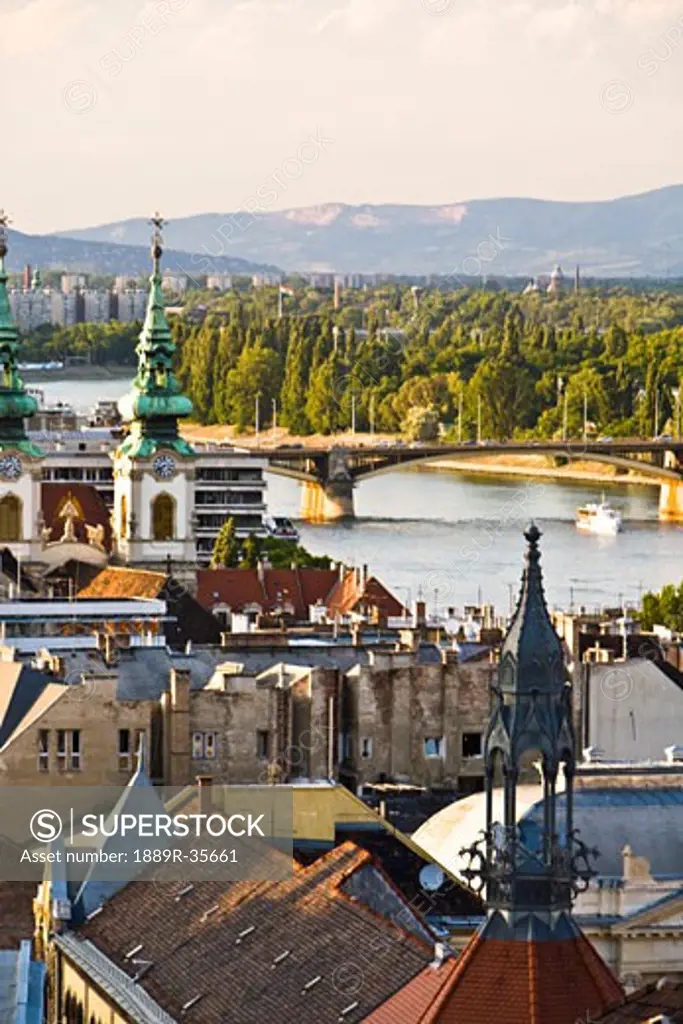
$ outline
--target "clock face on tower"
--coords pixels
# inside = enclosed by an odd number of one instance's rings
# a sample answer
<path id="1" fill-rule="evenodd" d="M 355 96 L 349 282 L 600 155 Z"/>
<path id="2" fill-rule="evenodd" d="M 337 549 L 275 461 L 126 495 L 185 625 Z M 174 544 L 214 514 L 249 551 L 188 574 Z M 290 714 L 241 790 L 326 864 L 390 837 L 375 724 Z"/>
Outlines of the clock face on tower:
<path id="1" fill-rule="evenodd" d="M 16 480 L 22 475 L 22 463 L 18 456 L 12 454 L 0 457 L 0 477 L 7 480 Z"/>
<path id="2" fill-rule="evenodd" d="M 169 479 L 174 475 L 176 468 L 174 459 L 169 455 L 163 454 L 156 457 L 153 463 L 153 471 L 160 479 Z"/>

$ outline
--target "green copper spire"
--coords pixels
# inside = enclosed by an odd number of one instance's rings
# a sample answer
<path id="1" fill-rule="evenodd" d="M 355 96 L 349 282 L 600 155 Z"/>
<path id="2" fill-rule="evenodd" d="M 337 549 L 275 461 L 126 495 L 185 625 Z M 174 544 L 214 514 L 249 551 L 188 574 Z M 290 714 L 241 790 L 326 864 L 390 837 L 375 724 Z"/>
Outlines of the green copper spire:
<path id="1" fill-rule="evenodd" d="M 163 250 L 161 232 L 164 222 L 158 212 L 151 221 L 154 228 L 152 243 L 153 272 L 151 278 L 146 316 L 137 347 L 138 369 L 131 391 L 119 401 L 119 409 L 124 420 L 130 423 L 129 433 L 119 450 L 129 456 L 144 457 L 152 455 L 158 448 L 172 448 L 182 455 L 193 455 L 193 448 L 178 435 L 178 419 L 192 415 L 193 408 L 190 399 L 183 395 L 173 370 L 174 345 L 165 312 L 160 265 Z"/>
<path id="2" fill-rule="evenodd" d="M 41 452 L 26 436 L 24 419 L 34 415 L 37 410 L 37 401 L 26 393 L 23 382 L 17 370 L 17 357 L 19 346 L 18 332 L 12 319 L 7 288 L 7 275 L 5 267 L 5 259 L 8 249 L 8 218 L 4 211 L 0 209 L 0 451 L 15 449 L 23 451 L 26 455 L 41 456 Z"/>

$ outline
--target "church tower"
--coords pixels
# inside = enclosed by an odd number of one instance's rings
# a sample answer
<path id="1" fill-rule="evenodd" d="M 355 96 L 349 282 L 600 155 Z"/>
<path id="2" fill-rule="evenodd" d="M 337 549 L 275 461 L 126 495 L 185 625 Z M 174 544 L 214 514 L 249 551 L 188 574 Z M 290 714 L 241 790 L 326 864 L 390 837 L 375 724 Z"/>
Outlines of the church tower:
<path id="1" fill-rule="evenodd" d="M 125 563 L 141 565 L 164 563 L 170 558 L 177 562 L 192 564 L 197 560 L 194 534 L 194 485 L 196 458 L 194 449 L 179 436 L 178 420 L 192 414 L 192 403 L 182 392 L 173 371 L 174 345 L 166 316 L 161 273 L 163 219 L 157 214 L 153 219 L 152 259 L 153 265 L 146 316 L 137 347 L 138 369 L 131 391 L 119 401 L 120 412 L 128 428 L 127 435 L 114 454 L 114 530 L 118 558 Z"/>
<path id="2" fill-rule="evenodd" d="M 37 412 L 37 401 L 26 392 L 17 368 L 17 358 L 19 346 L 18 332 L 11 316 L 5 262 L 8 249 L 8 217 L 0 210 L 0 546 L 8 546 L 16 558 L 26 561 L 38 561 L 40 551 L 41 485 L 44 454 L 27 438 L 25 420 Z"/>
<path id="3" fill-rule="evenodd" d="M 525 535 L 528 545 L 522 585 L 517 607 L 502 649 L 492 711 L 485 744 L 487 822 L 483 839 L 461 853 L 469 856 L 469 866 L 462 872 L 469 882 L 486 892 L 486 919 L 457 958 L 444 962 L 441 984 L 433 985 L 434 967 L 425 988 L 427 1007 L 394 997 L 395 1018 L 422 1024 L 451 1024 L 476 1021 L 480 1024 L 574 1024 L 599 1018 L 610 1004 L 624 997 L 617 980 L 578 927 L 572 915 L 572 897 L 591 880 L 590 857 L 595 854 L 581 844 L 574 829 L 572 799 L 575 765 L 575 744 L 570 683 L 566 682 L 562 647 L 549 616 L 543 591 L 539 547 L 540 531 L 532 523 Z M 516 790 L 530 761 L 541 766 L 543 778 L 543 818 L 540 829 L 517 821 Z M 503 800 L 502 822 L 494 819 L 494 784 L 502 774 Z M 556 794 L 561 769 L 564 774 L 564 791 L 560 814 Z"/>

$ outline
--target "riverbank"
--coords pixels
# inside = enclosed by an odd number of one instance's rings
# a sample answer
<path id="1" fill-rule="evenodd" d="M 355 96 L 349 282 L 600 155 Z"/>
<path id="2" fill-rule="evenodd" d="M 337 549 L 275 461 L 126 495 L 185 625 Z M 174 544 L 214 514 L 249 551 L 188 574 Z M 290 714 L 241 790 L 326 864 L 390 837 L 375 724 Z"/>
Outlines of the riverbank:
<path id="1" fill-rule="evenodd" d="M 76 380 L 83 381 L 132 380 L 136 372 L 136 367 L 112 364 L 102 365 L 78 364 L 65 366 L 60 369 L 20 369 L 20 375 L 25 382 L 31 384 L 38 383 L 44 386 L 59 382 Z"/>
<path id="2" fill-rule="evenodd" d="M 657 487 L 660 483 L 651 476 L 631 471 L 624 472 L 617 467 L 586 460 L 572 460 L 563 465 L 555 465 L 553 457 L 541 454 L 517 455 L 478 455 L 462 459 L 455 457 L 404 468 L 441 473 L 463 473 L 493 477 L 515 476 L 544 478 L 577 483 L 592 482 L 603 485 L 626 485 Z M 190 442 L 228 441 L 247 448 L 255 446 L 255 434 L 237 434 L 233 426 L 205 426 L 198 424 L 187 424 L 182 427 L 183 436 Z M 329 446 L 331 440 L 328 435 L 292 436 L 284 429 L 278 429 L 274 435 L 272 429 L 261 432 L 260 443 L 265 447 L 274 447 L 279 444 L 290 443 L 306 447 Z M 353 446 L 375 444 L 379 442 L 396 440 L 395 435 L 385 434 L 371 436 L 347 433 L 334 436 L 334 444 Z"/>
<path id="3" fill-rule="evenodd" d="M 480 457 L 469 459 L 446 459 L 427 464 L 420 468 L 437 472 L 461 472 L 478 475 L 499 477 L 506 476 L 533 477 L 580 483 L 589 481 L 606 485 L 626 485 L 658 487 L 660 482 L 651 476 L 630 471 L 624 472 L 606 464 L 580 460 L 573 460 L 562 466 L 554 465 L 552 457 L 541 455 L 501 455 Z"/>

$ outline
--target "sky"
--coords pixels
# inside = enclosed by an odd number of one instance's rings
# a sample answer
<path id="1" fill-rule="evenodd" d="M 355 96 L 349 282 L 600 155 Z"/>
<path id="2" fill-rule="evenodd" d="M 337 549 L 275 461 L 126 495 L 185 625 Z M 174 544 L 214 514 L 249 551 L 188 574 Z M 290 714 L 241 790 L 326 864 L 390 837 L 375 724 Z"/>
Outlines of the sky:
<path id="1" fill-rule="evenodd" d="M 3 89 L 0 153 L 0 199 L 19 231 L 40 232 L 88 226 L 161 210 L 168 219 L 193 213 L 235 211 L 255 201 L 260 209 L 282 209 L 334 202 L 442 204 L 492 196 L 528 196 L 557 199 L 605 199 L 683 181 L 683 3 L 679 0 L 150 0 L 0 0 L 0 61 Z"/>

